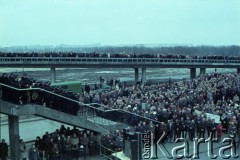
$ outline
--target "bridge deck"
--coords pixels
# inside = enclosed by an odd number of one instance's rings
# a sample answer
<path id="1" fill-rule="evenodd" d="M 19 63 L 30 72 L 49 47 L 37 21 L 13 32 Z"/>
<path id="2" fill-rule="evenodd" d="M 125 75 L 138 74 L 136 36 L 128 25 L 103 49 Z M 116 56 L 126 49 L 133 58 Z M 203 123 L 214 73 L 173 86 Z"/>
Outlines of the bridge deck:
<path id="1" fill-rule="evenodd" d="M 203 68 L 201 67 L 208 68 L 235 68 L 240 67 L 240 60 L 218 59 L 186 59 L 164 58 L 106 58 L 84 57 L 0 57 L 0 67 L 37 67 L 46 68 L 50 67 L 61 68 L 75 68 L 79 67 L 83 68 L 100 67 L 128 67 L 132 68 L 141 67 L 147 67 L 151 68 L 155 67 L 172 68 Z"/>

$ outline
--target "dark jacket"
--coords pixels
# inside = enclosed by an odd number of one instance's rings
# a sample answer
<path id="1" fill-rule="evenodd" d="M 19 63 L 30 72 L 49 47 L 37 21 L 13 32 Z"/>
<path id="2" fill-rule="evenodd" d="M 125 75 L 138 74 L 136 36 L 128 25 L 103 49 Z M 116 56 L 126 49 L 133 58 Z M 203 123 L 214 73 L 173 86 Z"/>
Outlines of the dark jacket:
<path id="1" fill-rule="evenodd" d="M 6 143 L 0 143 L 0 157 L 2 158 L 6 158 L 8 154 L 8 147 Z"/>

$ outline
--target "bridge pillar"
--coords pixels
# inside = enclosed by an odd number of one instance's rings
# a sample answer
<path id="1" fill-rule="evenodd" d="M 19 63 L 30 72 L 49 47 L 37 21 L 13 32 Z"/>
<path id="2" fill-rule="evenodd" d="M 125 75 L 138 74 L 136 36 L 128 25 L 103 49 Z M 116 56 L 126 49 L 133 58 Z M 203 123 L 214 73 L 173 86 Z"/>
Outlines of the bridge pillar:
<path id="1" fill-rule="evenodd" d="M 138 81 L 139 77 L 139 69 L 138 68 L 134 68 L 135 72 L 135 85 Z"/>
<path id="2" fill-rule="evenodd" d="M 52 83 L 56 82 L 56 71 L 54 67 L 51 67 L 51 81 Z"/>
<path id="3" fill-rule="evenodd" d="M 19 137 L 20 139 L 19 134 L 19 118 L 16 116 L 9 115 L 8 117 L 9 129 L 9 138 L 10 146 L 11 160 L 20 160 L 20 150 Z"/>
<path id="4" fill-rule="evenodd" d="M 196 68 L 190 68 L 190 78 L 192 79 L 196 77 Z"/>
<path id="5" fill-rule="evenodd" d="M 200 68 L 200 75 L 205 75 L 206 73 L 206 68 Z"/>
<path id="6" fill-rule="evenodd" d="M 237 68 L 237 74 L 240 74 L 240 68 Z"/>
<path id="7" fill-rule="evenodd" d="M 142 68 L 142 86 L 146 81 L 146 68 Z"/>

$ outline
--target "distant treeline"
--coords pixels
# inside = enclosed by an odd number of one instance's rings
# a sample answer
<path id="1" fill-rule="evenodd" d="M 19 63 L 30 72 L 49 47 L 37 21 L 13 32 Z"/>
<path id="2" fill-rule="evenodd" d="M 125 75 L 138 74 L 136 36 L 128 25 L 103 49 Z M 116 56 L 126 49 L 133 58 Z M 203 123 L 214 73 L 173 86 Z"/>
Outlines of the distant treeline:
<path id="1" fill-rule="evenodd" d="M 74 46 L 69 47 L 60 45 L 60 46 L 53 47 L 49 47 L 39 46 L 37 48 L 29 47 L 14 47 L 0 48 L 0 51 L 5 52 L 59 52 L 86 52 L 107 53 L 117 53 L 134 54 L 132 53 L 141 54 L 172 54 L 191 55 L 214 55 L 235 56 L 240 56 L 240 46 L 233 45 L 231 46 L 161 46 L 151 47 L 142 45 L 128 46 L 99 46 L 95 47 L 93 46 L 89 47 L 77 46 L 72 47 Z"/>

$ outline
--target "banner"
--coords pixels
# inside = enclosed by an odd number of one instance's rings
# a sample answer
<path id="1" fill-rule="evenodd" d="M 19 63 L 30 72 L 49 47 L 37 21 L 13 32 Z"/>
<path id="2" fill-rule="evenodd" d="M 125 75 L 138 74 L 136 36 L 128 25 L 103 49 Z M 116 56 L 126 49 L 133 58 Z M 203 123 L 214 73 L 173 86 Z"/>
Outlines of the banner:
<path id="1" fill-rule="evenodd" d="M 215 123 L 220 123 L 220 116 L 218 115 L 208 113 L 204 113 L 207 115 L 207 118 L 214 119 L 215 121 Z M 200 115 L 202 112 L 195 109 L 195 113 L 198 115 Z"/>

